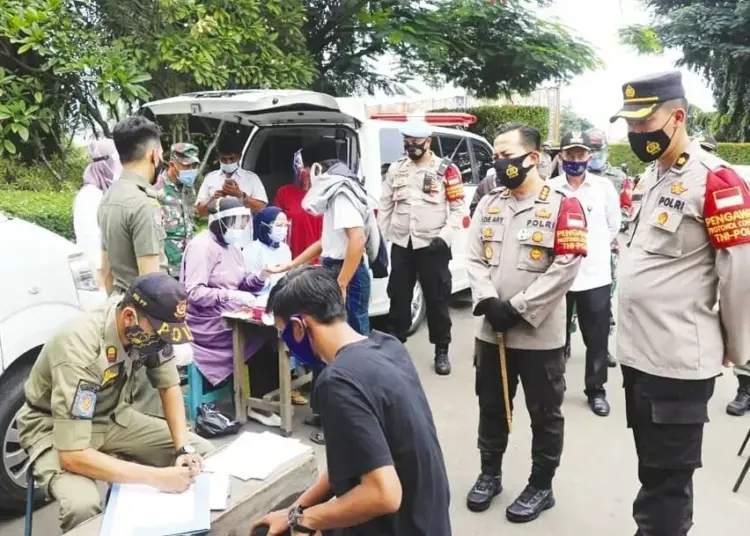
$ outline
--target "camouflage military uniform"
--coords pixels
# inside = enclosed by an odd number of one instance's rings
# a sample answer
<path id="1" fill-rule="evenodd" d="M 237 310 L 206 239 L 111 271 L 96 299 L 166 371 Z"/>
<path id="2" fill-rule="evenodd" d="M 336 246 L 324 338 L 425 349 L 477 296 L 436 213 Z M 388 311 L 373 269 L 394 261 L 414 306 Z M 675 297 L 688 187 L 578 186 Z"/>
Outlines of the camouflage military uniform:
<path id="1" fill-rule="evenodd" d="M 193 236 L 195 228 L 194 219 L 194 214 L 196 202 L 196 194 L 192 185 L 185 184 L 177 177 L 171 178 L 167 172 L 164 183 L 163 195 L 160 199 L 162 208 L 164 227 L 166 233 L 165 244 L 165 252 L 168 262 L 168 273 L 173 277 L 179 279 L 183 255 L 187 244 Z M 172 146 L 170 160 L 188 167 L 196 166 L 200 163 L 197 146 L 186 143 L 177 143 Z"/>

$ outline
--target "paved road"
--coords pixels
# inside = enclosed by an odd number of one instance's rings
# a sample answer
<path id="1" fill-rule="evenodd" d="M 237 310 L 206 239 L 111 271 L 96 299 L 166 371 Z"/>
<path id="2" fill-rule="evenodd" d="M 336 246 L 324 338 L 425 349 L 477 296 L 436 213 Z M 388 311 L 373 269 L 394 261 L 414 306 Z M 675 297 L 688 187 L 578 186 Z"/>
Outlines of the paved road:
<path id="1" fill-rule="evenodd" d="M 636 462 L 631 436 L 624 423 L 624 405 L 619 368 L 612 371 L 609 385 L 613 412 L 609 418 L 596 417 L 589 410 L 583 395 L 583 347 L 579 336 L 575 336 L 573 356 L 567 371 L 568 387 L 564 409 L 566 420 L 565 447 L 562 464 L 555 482 L 557 506 L 528 526 L 514 526 L 505 520 L 504 510 L 525 485 L 530 467 L 530 436 L 529 421 L 519 392 L 514 431 L 504 465 L 504 490 L 490 510 L 481 514 L 469 513 L 464 506 L 466 492 L 474 482 L 478 469 L 478 456 L 476 449 L 477 408 L 473 388 L 474 375 L 472 360 L 474 321 L 465 295 L 459 297 L 452 311 L 455 341 L 451 349 L 454 371 L 450 377 L 438 377 L 431 372 L 431 350 L 424 327 L 409 341 L 408 346 L 419 370 L 433 410 L 447 465 L 451 485 L 453 532 L 456 536 L 492 534 L 535 536 L 574 536 L 599 534 L 626 535 L 636 532 L 630 516 L 632 499 L 637 491 Z M 734 394 L 736 382 L 730 373 L 719 379 L 710 410 L 711 422 L 707 427 L 704 452 L 705 467 L 696 476 L 696 525 L 690 536 L 706 536 L 743 531 L 750 519 L 750 478 L 738 495 L 730 490 L 743 463 L 735 454 L 750 424 L 750 418 L 733 418 L 725 414 L 724 407 Z M 50 505 L 35 513 L 35 534 L 47 536 L 59 534 L 56 525 L 57 505 Z M 22 519 L 0 521 L 0 535 L 5 536 L 20 536 L 24 533 Z M 305 438 L 309 429 L 300 425 L 297 435 Z M 317 447 L 321 464 L 325 461 L 322 449 Z"/>

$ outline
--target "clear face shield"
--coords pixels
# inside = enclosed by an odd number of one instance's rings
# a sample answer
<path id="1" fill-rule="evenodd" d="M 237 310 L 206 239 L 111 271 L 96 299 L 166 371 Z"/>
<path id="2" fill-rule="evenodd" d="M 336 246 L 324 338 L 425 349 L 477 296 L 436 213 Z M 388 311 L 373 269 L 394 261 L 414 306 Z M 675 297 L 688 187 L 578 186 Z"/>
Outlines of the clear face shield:
<path id="1" fill-rule="evenodd" d="M 608 161 L 609 151 L 608 147 L 605 145 L 599 148 L 592 151 L 592 157 L 589 163 L 589 169 L 596 171 L 600 171 L 606 166 Z"/>
<path id="2" fill-rule="evenodd" d="M 219 211 L 218 213 L 209 215 L 209 225 L 216 221 L 219 221 L 222 234 L 226 243 L 232 245 L 243 246 L 250 243 L 253 238 L 252 234 L 251 213 L 249 209 L 244 207 L 236 207 L 230 209 Z"/>

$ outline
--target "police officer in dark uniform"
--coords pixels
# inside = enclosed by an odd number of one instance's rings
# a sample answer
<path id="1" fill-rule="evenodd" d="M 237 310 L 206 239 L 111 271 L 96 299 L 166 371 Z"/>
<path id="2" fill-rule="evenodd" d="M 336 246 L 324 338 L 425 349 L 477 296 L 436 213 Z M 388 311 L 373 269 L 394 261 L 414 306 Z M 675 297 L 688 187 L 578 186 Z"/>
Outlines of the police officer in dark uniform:
<path id="1" fill-rule="evenodd" d="M 565 343 L 566 309 L 564 297 L 576 278 L 587 244 L 585 215 L 579 201 L 545 184 L 538 172 L 541 136 L 536 128 L 520 125 L 497 136 L 495 169 L 501 188 L 496 188 L 479 202 L 469 230 L 467 268 L 474 305 L 474 315 L 484 317 L 475 342 L 476 385 L 480 413 L 478 439 L 481 461 L 481 473 L 467 496 L 467 507 L 473 511 L 485 511 L 502 489 L 501 478 L 502 460 L 508 444 L 510 415 L 519 380 L 523 385 L 526 402 L 532 425 L 532 467 L 528 485 L 506 511 L 507 520 L 518 523 L 531 521 L 555 504 L 551 484 L 562 454 L 564 423 L 561 407 L 565 388 L 563 347 Z"/>
<path id="2" fill-rule="evenodd" d="M 639 464 L 637 473 L 642 486 L 632 506 L 639 536 L 686 536 L 693 524 L 693 474 L 702 464 L 703 427 L 708 420 L 707 406 L 723 364 L 743 365 L 750 354 L 750 339 L 747 335 L 750 313 L 747 301 L 750 296 L 750 237 L 738 230 L 750 227 L 750 192 L 744 181 L 727 163 L 702 149 L 698 140 L 691 141 L 686 131 L 687 105 L 680 72 L 668 72 L 637 79 L 623 85 L 624 106 L 611 120 L 626 119 L 631 150 L 644 162 L 653 162 L 636 187 L 642 196 L 634 204 L 633 218 L 619 281 L 617 356 L 622 368 L 628 426 L 632 428 Z"/>

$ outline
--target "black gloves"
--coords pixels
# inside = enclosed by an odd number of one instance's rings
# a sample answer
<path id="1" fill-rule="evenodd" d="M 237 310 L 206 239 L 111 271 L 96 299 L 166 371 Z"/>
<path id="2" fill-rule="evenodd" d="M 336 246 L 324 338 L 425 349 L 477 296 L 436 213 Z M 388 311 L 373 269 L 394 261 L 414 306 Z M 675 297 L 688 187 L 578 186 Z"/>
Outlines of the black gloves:
<path id="1" fill-rule="evenodd" d="M 522 317 L 509 302 L 496 298 L 489 298 L 479 303 L 474 310 L 474 316 L 480 316 L 484 315 L 492 327 L 493 331 L 498 332 L 505 332 L 516 325 L 520 321 Z"/>
<path id="2" fill-rule="evenodd" d="M 451 252 L 450 248 L 444 240 L 439 237 L 432 239 L 432 240 L 427 249 L 430 251 L 437 252 L 449 253 Z"/>

